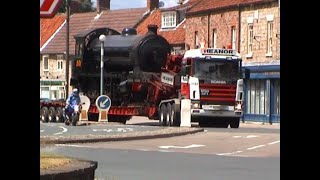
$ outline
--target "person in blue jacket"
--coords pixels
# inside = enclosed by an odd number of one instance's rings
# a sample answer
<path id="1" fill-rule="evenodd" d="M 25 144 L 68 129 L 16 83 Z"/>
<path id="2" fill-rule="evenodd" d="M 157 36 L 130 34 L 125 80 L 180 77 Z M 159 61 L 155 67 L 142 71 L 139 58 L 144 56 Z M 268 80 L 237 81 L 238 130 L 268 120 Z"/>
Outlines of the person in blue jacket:
<path id="1" fill-rule="evenodd" d="M 74 88 L 76 89 L 73 89 L 72 93 L 68 98 L 66 101 L 65 114 L 66 115 L 68 115 L 70 117 L 71 114 L 73 113 L 75 105 L 80 105 L 80 98 L 78 89 Z"/>

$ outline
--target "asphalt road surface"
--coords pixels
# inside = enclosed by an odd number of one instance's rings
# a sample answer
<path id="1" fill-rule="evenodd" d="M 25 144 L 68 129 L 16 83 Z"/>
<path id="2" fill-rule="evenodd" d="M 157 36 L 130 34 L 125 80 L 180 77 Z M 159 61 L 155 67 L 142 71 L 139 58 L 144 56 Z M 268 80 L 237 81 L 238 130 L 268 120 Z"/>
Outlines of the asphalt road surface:
<path id="1" fill-rule="evenodd" d="M 129 180 L 161 180 L 165 179 L 184 180 L 193 179 L 210 180 L 214 179 L 223 180 L 275 180 L 280 179 L 280 126 L 275 125 L 269 126 L 250 124 L 242 124 L 239 129 L 207 128 L 205 132 L 176 137 L 156 139 L 128 141 L 122 142 L 112 142 L 81 144 L 59 144 L 42 148 L 42 151 L 47 151 L 88 160 L 93 160 L 98 162 L 98 167 L 96 171 L 96 176 L 98 179 Z"/>

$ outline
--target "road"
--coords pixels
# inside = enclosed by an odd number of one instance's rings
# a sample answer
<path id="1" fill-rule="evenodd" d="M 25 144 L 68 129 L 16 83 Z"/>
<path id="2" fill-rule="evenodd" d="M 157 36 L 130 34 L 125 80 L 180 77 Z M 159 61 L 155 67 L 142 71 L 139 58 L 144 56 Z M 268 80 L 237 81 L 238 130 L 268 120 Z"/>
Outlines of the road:
<path id="1" fill-rule="evenodd" d="M 205 132 L 183 136 L 160 139 L 140 140 L 121 142 L 113 142 L 82 144 L 73 144 L 57 145 L 45 147 L 42 150 L 84 159 L 98 161 L 98 167 L 96 173 L 96 177 L 100 179 L 130 180 L 134 179 L 145 180 L 153 179 L 156 180 L 171 179 L 180 180 L 195 179 L 210 180 L 214 179 L 225 180 L 271 180 L 275 180 L 280 179 L 280 128 L 275 125 L 266 127 L 262 125 L 243 125 L 238 129 L 205 128 Z"/>

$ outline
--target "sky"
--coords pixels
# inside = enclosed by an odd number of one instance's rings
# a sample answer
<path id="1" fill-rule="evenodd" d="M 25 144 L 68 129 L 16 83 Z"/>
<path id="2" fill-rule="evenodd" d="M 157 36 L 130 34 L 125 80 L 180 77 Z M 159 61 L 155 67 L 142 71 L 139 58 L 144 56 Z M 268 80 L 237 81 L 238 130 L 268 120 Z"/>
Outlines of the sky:
<path id="1" fill-rule="evenodd" d="M 147 7 L 146 2 L 147 4 L 147 0 L 110 0 L 110 9 L 121 9 L 134 8 Z M 158 0 L 164 2 L 164 6 L 165 8 L 175 6 L 177 5 L 178 0 Z M 92 0 L 92 1 L 94 4 L 95 7 L 96 5 L 96 0 Z"/>

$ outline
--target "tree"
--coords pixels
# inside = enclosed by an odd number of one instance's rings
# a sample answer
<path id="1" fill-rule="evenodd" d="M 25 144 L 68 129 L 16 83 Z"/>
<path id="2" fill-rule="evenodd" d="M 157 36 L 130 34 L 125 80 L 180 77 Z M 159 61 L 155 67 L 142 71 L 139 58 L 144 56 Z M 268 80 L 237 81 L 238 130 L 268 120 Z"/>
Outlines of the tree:
<path id="1" fill-rule="evenodd" d="M 93 6 L 93 4 L 91 0 L 69 0 L 69 2 L 71 14 L 74 13 L 91 12 L 95 11 L 95 8 L 91 7 Z M 61 13 L 65 13 L 66 9 L 66 0 L 63 0 L 59 8 L 58 12 Z"/>

